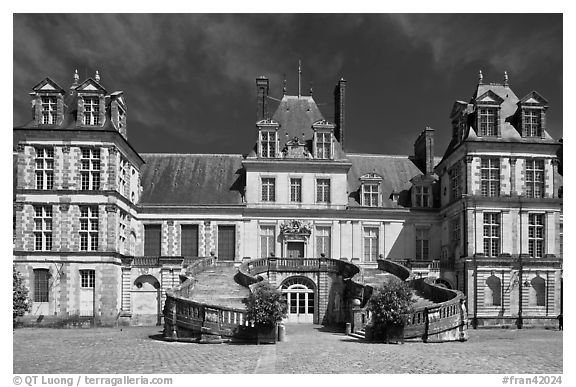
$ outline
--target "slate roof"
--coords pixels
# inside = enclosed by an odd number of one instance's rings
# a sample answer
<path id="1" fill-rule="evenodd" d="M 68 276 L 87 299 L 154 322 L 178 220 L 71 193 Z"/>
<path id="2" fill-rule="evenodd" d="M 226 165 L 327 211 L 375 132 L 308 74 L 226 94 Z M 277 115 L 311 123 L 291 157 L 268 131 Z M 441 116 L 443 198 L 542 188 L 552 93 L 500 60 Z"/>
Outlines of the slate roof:
<path id="1" fill-rule="evenodd" d="M 245 176 L 242 169 L 242 155 L 228 154 L 140 154 L 145 162 L 142 168 L 141 181 L 143 188 L 140 204 L 145 205 L 159 204 L 164 205 L 233 205 L 242 204 L 242 198 Z"/>

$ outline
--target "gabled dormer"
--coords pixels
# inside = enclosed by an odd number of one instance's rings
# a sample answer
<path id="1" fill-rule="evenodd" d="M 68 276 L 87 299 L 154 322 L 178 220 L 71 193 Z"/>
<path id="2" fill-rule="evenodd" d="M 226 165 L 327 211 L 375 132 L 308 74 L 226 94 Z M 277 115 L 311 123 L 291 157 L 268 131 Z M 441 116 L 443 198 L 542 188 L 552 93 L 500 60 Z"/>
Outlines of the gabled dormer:
<path id="1" fill-rule="evenodd" d="M 517 120 L 517 129 L 522 137 L 531 138 L 545 138 L 546 125 L 545 124 L 545 116 L 548 105 L 548 101 L 534 90 L 518 101 L 518 107 L 519 120 Z"/>
<path id="2" fill-rule="evenodd" d="M 106 90 L 99 84 L 100 78 L 97 71 L 96 73 L 95 79 L 90 78 L 86 80 L 81 84 L 75 88 L 78 96 L 78 101 L 76 123 L 78 127 L 91 127 L 102 126 L 105 121 L 105 102 Z"/>
<path id="3" fill-rule="evenodd" d="M 423 174 L 413 177 L 410 181 L 412 184 L 412 189 L 411 195 L 412 207 L 417 208 L 432 208 L 434 203 L 433 192 L 433 185 L 436 180 L 433 175 L 428 175 Z"/>
<path id="4" fill-rule="evenodd" d="M 334 159 L 334 133 L 335 125 L 331 123 L 326 120 L 320 120 L 313 123 L 312 127 L 314 132 L 313 142 L 314 158 L 319 159 Z"/>
<path id="5" fill-rule="evenodd" d="M 115 91 L 110 96 L 110 111 L 112 124 L 114 125 L 115 129 L 119 131 L 123 137 L 127 138 L 127 109 L 124 95 L 122 91 Z"/>
<path id="6" fill-rule="evenodd" d="M 279 144 L 278 131 L 280 127 L 279 123 L 273 120 L 269 119 L 263 119 L 257 122 L 258 134 L 258 157 L 265 158 L 275 158 L 280 157 Z"/>
<path id="7" fill-rule="evenodd" d="M 455 143 L 459 143 L 463 140 L 468 136 L 468 131 L 470 127 L 470 115 L 474 110 L 474 106 L 470 104 L 463 101 L 456 101 L 453 105 L 452 110 L 450 116 L 453 131 L 452 135 L 452 139 Z"/>
<path id="8" fill-rule="evenodd" d="M 361 206 L 372 207 L 382 207 L 382 183 L 383 177 L 375 173 L 367 173 L 360 177 L 361 184 L 360 193 L 360 202 Z"/>
<path id="9" fill-rule="evenodd" d="M 500 106 L 504 100 L 490 89 L 476 98 L 474 102 L 476 108 L 475 127 L 477 136 L 482 137 L 501 137 L 500 118 Z"/>
<path id="10" fill-rule="evenodd" d="M 49 78 L 46 78 L 35 86 L 30 94 L 32 98 L 32 105 L 34 122 L 36 126 L 59 125 L 62 123 L 64 116 L 64 103 L 63 103 L 65 92 L 61 87 Z"/>

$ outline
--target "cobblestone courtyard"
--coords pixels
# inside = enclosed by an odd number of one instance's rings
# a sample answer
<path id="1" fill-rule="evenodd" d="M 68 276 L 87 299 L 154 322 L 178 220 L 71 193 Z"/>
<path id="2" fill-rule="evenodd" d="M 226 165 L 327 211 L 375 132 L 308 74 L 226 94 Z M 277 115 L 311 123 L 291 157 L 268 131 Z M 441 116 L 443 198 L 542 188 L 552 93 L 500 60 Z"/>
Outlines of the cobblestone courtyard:
<path id="1" fill-rule="evenodd" d="M 518 330 L 469 330 L 470 340 L 465 343 L 434 343 L 408 342 L 403 345 L 390 345 L 366 343 L 340 333 L 309 325 L 288 325 L 286 329 L 286 341 L 275 345 L 256 345 L 234 344 L 207 345 L 192 343 L 170 343 L 159 340 L 161 327 L 102 328 L 92 329 L 44 329 L 30 328 L 18 329 L 14 332 L 13 369 L 15 374 L 28 373 L 223 373 L 339 373 L 343 374 L 366 373 L 540 373 L 556 374 L 562 373 L 562 331 L 532 329 Z"/>

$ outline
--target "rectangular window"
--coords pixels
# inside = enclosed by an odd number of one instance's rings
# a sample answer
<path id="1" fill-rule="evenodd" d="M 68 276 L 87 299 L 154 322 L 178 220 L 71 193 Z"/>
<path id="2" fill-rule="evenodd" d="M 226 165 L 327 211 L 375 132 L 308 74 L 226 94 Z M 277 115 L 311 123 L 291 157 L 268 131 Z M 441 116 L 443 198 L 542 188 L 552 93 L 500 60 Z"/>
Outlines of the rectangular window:
<path id="1" fill-rule="evenodd" d="M 93 270 L 80 270 L 81 282 L 81 288 L 94 288 L 95 286 L 95 271 Z"/>
<path id="2" fill-rule="evenodd" d="M 46 96 L 41 98 L 42 123 L 43 124 L 56 124 L 57 108 L 57 101 L 56 97 Z"/>
<path id="3" fill-rule="evenodd" d="M 271 254 L 275 254 L 275 226 L 262 226 L 260 229 L 261 253 L 261 258 L 266 258 L 271 256 Z"/>
<path id="4" fill-rule="evenodd" d="M 319 258 L 323 255 L 328 258 L 332 255 L 330 254 L 331 248 L 331 227 L 316 227 L 316 247 L 317 257 Z"/>
<path id="5" fill-rule="evenodd" d="M 300 178 L 291 178 L 290 181 L 290 201 L 298 203 L 302 201 L 302 179 Z"/>
<path id="6" fill-rule="evenodd" d="M 416 229 L 416 260 L 429 260 L 429 229 Z"/>
<path id="7" fill-rule="evenodd" d="M 128 214 L 124 211 L 120 209 L 119 216 L 119 221 L 118 244 L 118 251 L 122 254 L 126 254 L 127 248 L 126 244 L 127 230 L 127 226 L 129 222 L 128 218 Z"/>
<path id="8" fill-rule="evenodd" d="M 527 159 L 526 162 L 525 178 L 526 184 L 526 196 L 530 198 L 540 198 L 544 197 L 544 160 L 540 159 Z"/>
<path id="9" fill-rule="evenodd" d="M 199 232 L 198 225 L 181 225 L 181 255 L 185 257 L 199 257 Z"/>
<path id="10" fill-rule="evenodd" d="M 84 125 L 96 126 L 100 124 L 100 110 L 99 97 L 83 97 L 84 105 Z"/>
<path id="11" fill-rule="evenodd" d="M 379 205 L 379 184 L 363 184 L 362 187 L 363 194 L 362 198 L 363 202 L 363 206 L 376 207 Z"/>
<path id="12" fill-rule="evenodd" d="M 126 196 L 127 196 L 128 172 L 129 166 L 128 162 L 124 157 L 120 156 L 118 175 L 118 190 L 121 195 Z"/>
<path id="13" fill-rule="evenodd" d="M 36 180 L 36 189 L 48 190 L 53 189 L 54 173 L 54 152 L 53 148 L 35 148 L 36 152 L 35 166 Z"/>
<path id="14" fill-rule="evenodd" d="M 317 179 L 317 190 L 316 201 L 319 203 L 330 203 L 330 179 Z"/>
<path id="15" fill-rule="evenodd" d="M 81 190 L 100 190 L 100 172 L 101 168 L 100 161 L 100 150 L 96 148 L 81 148 L 81 163 L 80 167 L 81 179 Z"/>
<path id="16" fill-rule="evenodd" d="M 459 216 L 455 218 L 451 220 L 451 227 L 452 240 L 455 241 L 460 241 L 461 237 L 460 220 Z"/>
<path id="17" fill-rule="evenodd" d="M 487 197 L 495 197 L 499 196 L 500 192 L 500 160 L 497 158 L 482 158 L 481 161 L 481 192 L 482 196 Z"/>
<path id="18" fill-rule="evenodd" d="M 364 229 L 364 262 L 374 262 L 378 257 L 379 233 L 379 229 L 374 227 L 368 227 Z"/>
<path id="19" fill-rule="evenodd" d="M 479 123 L 479 130 L 480 136 L 497 136 L 497 110 L 493 108 L 479 108 L 479 115 L 480 116 Z"/>
<path id="20" fill-rule="evenodd" d="M 276 157 L 276 149 L 277 135 L 276 131 L 261 131 L 261 157 L 266 158 L 272 158 Z"/>
<path id="21" fill-rule="evenodd" d="M 483 251 L 485 256 L 492 257 L 496 257 L 500 254 L 501 236 L 500 223 L 501 225 L 501 217 L 500 213 L 483 213 Z"/>
<path id="22" fill-rule="evenodd" d="M 450 178 L 451 198 L 452 201 L 456 200 L 460 198 L 462 193 L 461 189 L 460 178 L 460 166 L 461 165 L 457 164 L 450 170 L 450 175 L 449 173 Z"/>
<path id="23" fill-rule="evenodd" d="M 273 178 L 262 178 L 262 201 L 265 202 L 275 202 L 275 179 Z"/>
<path id="24" fill-rule="evenodd" d="M 541 119 L 541 111 L 537 109 L 524 109 L 523 121 L 524 131 L 525 136 L 530 137 L 541 137 L 542 132 Z"/>
<path id="25" fill-rule="evenodd" d="M 327 132 L 316 132 L 316 158 L 321 159 L 331 159 L 331 147 L 332 137 L 331 133 Z"/>
<path id="26" fill-rule="evenodd" d="M 161 225 L 157 224 L 148 224 L 144 226 L 145 237 L 144 242 L 144 255 L 157 257 L 161 255 L 161 233 L 162 229 Z"/>
<path id="27" fill-rule="evenodd" d="M 99 216 L 97 206 L 80 206 L 80 251 L 98 251 Z"/>
<path id="28" fill-rule="evenodd" d="M 35 247 L 35 251 L 47 251 L 52 250 L 52 216 L 53 218 L 52 210 L 52 206 L 34 206 L 35 215 L 34 218 L 34 225 Z"/>
<path id="29" fill-rule="evenodd" d="M 49 279 L 50 275 L 48 269 L 33 269 L 34 279 L 34 302 L 49 302 Z"/>
<path id="30" fill-rule="evenodd" d="M 540 258 L 544 256 L 544 214 L 529 214 L 528 229 L 528 252 L 530 256 L 534 258 Z"/>
<path id="31" fill-rule="evenodd" d="M 415 189 L 415 197 L 416 201 L 415 206 L 418 207 L 430 207 L 430 187 L 416 186 Z"/>

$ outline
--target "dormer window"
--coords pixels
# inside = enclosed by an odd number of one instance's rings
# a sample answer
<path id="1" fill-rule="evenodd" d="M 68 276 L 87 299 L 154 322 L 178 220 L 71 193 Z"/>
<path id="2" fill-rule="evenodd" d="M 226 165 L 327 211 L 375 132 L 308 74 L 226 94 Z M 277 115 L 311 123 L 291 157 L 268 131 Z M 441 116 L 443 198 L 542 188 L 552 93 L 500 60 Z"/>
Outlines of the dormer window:
<path id="1" fill-rule="evenodd" d="M 416 186 L 415 189 L 415 206 L 418 207 L 430 208 L 431 206 L 431 187 L 427 186 Z"/>
<path id="2" fill-rule="evenodd" d="M 479 135 L 482 136 L 495 137 L 498 135 L 497 126 L 497 120 L 498 112 L 496 108 L 479 108 Z"/>
<path id="3" fill-rule="evenodd" d="M 331 155 L 332 133 L 328 132 L 320 132 L 316 134 L 316 158 L 321 159 L 332 159 Z"/>
<path id="4" fill-rule="evenodd" d="M 83 97 L 84 107 L 84 125 L 93 126 L 100 125 L 100 106 L 98 97 L 94 96 L 95 97 Z"/>
<path id="5" fill-rule="evenodd" d="M 272 158 L 276 157 L 277 151 L 277 142 L 278 140 L 276 131 L 269 131 L 261 131 L 260 134 L 261 154 L 260 156 L 264 158 Z"/>
<path id="6" fill-rule="evenodd" d="M 523 115 L 522 129 L 524 137 L 542 137 L 541 109 L 523 109 Z"/>
<path id="7" fill-rule="evenodd" d="M 361 205 L 368 207 L 377 207 L 381 206 L 381 195 L 382 197 L 381 188 L 382 177 L 376 174 L 372 173 L 370 174 L 365 174 L 360 178 L 361 182 Z"/>
<path id="8" fill-rule="evenodd" d="M 57 109 L 57 98 L 54 96 L 43 96 L 41 99 L 41 108 L 42 114 L 41 121 L 42 119 L 42 124 L 47 125 L 51 125 L 56 123 Z"/>
<path id="9" fill-rule="evenodd" d="M 122 110 L 119 106 L 118 111 L 118 128 L 119 130 L 123 128 L 124 126 L 124 118 L 125 114 L 124 110 Z"/>
<path id="10" fill-rule="evenodd" d="M 412 206 L 415 208 L 433 208 L 433 195 L 432 188 L 436 180 L 434 176 L 430 175 L 425 175 L 421 174 L 414 177 L 410 181 L 413 185 L 411 191 L 411 196 Z"/>

